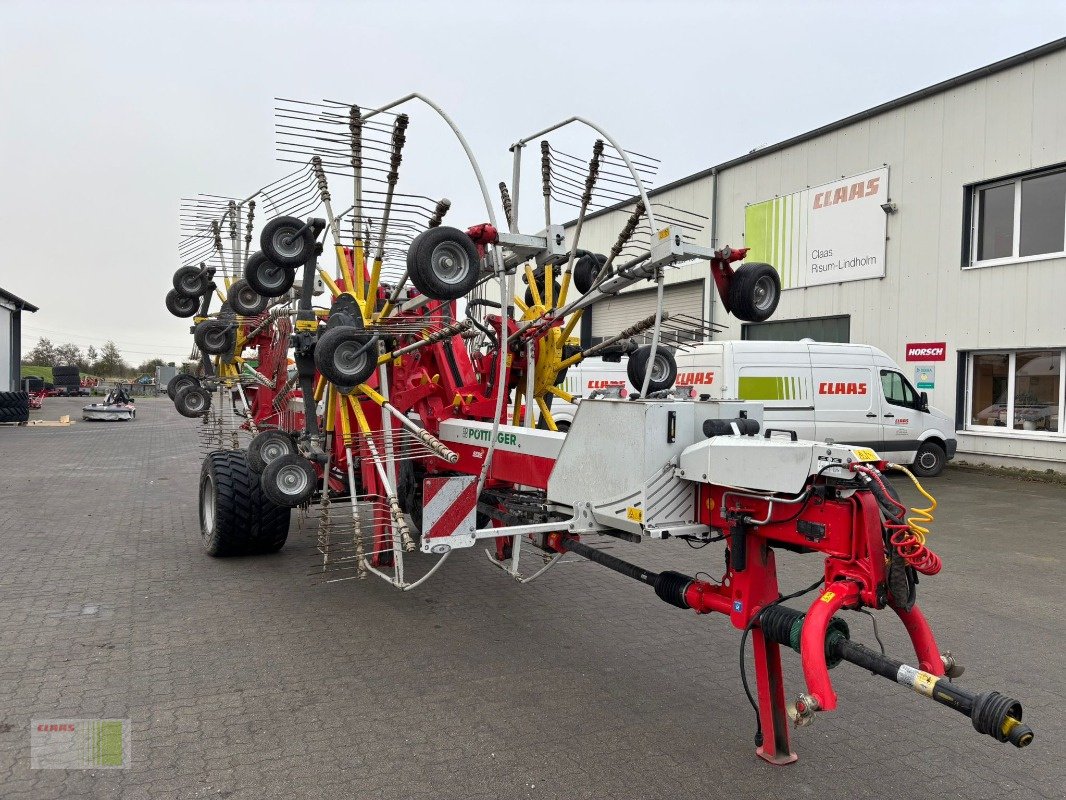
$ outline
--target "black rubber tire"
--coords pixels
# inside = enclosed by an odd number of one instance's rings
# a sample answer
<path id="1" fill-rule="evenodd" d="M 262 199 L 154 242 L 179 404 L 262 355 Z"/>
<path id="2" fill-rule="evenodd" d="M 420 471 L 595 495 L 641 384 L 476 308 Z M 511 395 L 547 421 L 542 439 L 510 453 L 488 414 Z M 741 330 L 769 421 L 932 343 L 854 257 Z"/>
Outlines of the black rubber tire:
<path id="1" fill-rule="evenodd" d="M 217 557 L 269 553 L 277 552 L 285 545 L 290 521 L 290 509 L 270 502 L 260 488 L 258 476 L 250 470 L 245 452 L 239 451 L 213 451 L 204 460 L 200 476 L 199 509 L 202 544 L 208 554 Z"/>
<path id="2" fill-rule="evenodd" d="M 18 411 L 23 411 L 29 409 L 29 393 L 20 391 L 4 391 L 0 393 L 0 408 Z"/>
<path id="3" fill-rule="evenodd" d="M 655 366 L 652 370 L 652 376 L 648 386 L 648 393 L 666 390 L 672 387 L 677 377 L 677 365 L 672 351 L 661 343 L 656 350 Z M 627 368 L 627 376 L 635 391 L 640 393 L 651 352 L 651 345 L 643 345 L 636 350 L 628 357 Z"/>
<path id="4" fill-rule="evenodd" d="M 57 378 L 75 376 L 80 376 L 80 371 L 79 367 L 71 365 L 63 365 L 61 366 L 56 366 L 52 368 L 53 376 L 53 381 Z"/>
<path id="5" fill-rule="evenodd" d="M 474 289 L 479 279 L 481 259 L 474 243 L 465 232 L 448 226 L 442 226 L 426 230 L 414 238 L 407 252 L 407 265 L 410 277 L 417 290 L 433 300 L 453 300 L 464 296 Z"/>
<path id="6" fill-rule="evenodd" d="M 193 386 L 200 387 L 199 379 L 192 375 L 181 373 L 171 378 L 166 387 L 167 394 L 172 401 L 176 399 L 177 392 L 185 386 Z"/>
<path id="7" fill-rule="evenodd" d="M 338 386 L 352 386 L 365 382 L 374 372 L 377 366 L 377 352 L 373 336 L 367 333 L 359 326 L 342 325 L 328 329 L 319 339 L 314 348 L 314 359 L 316 367 L 327 380 Z"/>
<path id="8" fill-rule="evenodd" d="M 934 441 L 926 441 L 921 444 L 916 454 L 911 470 L 915 475 L 923 477 L 935 477 L 943 471 L 947 461 L 946 453 L 943 447 Z"/>
<path id="9" fill-rule="evenodd" d="M 24 423 L 28 421 L 29 417 L 29 410 L 22 411 L 12 408 L 2 408 L 0 411 L 0 423 Z"/>
<path id="10" fill-rule="evenodd" d="M 294 283 L 296 272 L 294 268 L 279 265 L 272 262 L 261 252 L 257 252 L 249 256 L 245 266 L 244 277 L 250 287 L 262 296 L 270 298 L 279 297 L 289 291 Z"/>
<path id="11" fill-rule="evenodd" d="M 232 353 L 235 345 L 236 333 L 233 324 L 217 319 L 203 321 L 196 325 L 194 332 L 194 341 L 200 350 L 210 355 L 223 355 Z"/>
<path id="12" fill-rule="evenodd" d="M 186 266 L 178 269 L 173 275 L 172 282 L 176 293 L 180 296 L 188 298 L 199 298 L 209 291 L 211 281 L 208 275 L 198 267 L 192 266 Z"/>
<path id="13" fill-rule="evenodd" d="M 569 431 L 571 423 L 567 421 L 557 421 L 556 424 L 557 431 L 565 433 Z"/>
<path id="14" fill-rule="evenodd" d="M 264 430 L 255 436 L 248 445 L 248 459 L 251 469 L 257 474 L 261 474 L 270 462 L 283 455 L 294 454 L 298 452 L 296 445 L 292 438 L 288 433 L 278 430 Z"/>
<path id="15" fill-rule="evenodd" d="M 423 482 L 426 476 L 425 468 L 420 464 L 409 459 L 400 462 L 397 484 L 397 496 L 402 510 L 411 517 L 412 521 L 420 536 L 422 531 L 424 502 L 423 487 Z"/>
<path id="16" fill-rule="evenodd" d="M 729 288 L 729 300 L 732 314 L 742 321 L 755 322 L 763 321 L 772 316 L 778 305 L 781 295 L 780 275 L 773 266 L 765 263 L 752 262 L 742 264 L 734 271 Z"/>
<path id="17" fill-rule="evenodd" d="M 600 271 L 607 261 L 607 257 L 600 254 L 586 254 L 577 259 L 574 266 L 572 278 L 573 284 L 579 293 L 583 294 L 587 293 L 598 276 Z"/>
<path id="18" fill-rule="evenodd" d="M 209 412 L 211 405 L 211 394 L 198 385 L 187 385 L 180 388 L 176 393 L 174 401 L 175 407 L 180 414 L 186 417 L 193 418 L 203 417 Z"/>
<path id="19" fill-rule="evenodd" d="M 269 299 L 263 296 L 250 286 L 246 279 L 241 278 L 232 284 L 227 292 L 227 299 L 234 311 L 238 314 L 244 316 L 256 316 L 262 313 L 267 307 Z"/>
<path id="20" fill-rule="evenodd" d="M 561 293 L 561 286 L 558 280 L 553 280 L 553 284 L 552 307 L 558 307 L 558 299 Z M 546 301 L 545 290 L 545 283 L 542 277 L 537 280 L 538 291 L 543 305 Z M 525 291 L 524 300 L 527 307 L 532 307 L 534 303 L 533 293 L 531 288 L 527 286 Z"/>
<path id="21" fill-rule="evenodd" d="M 261 251 L 267 259 L 277 265 L 293 268 L 301 266 L 312 256 L 315 246 L 315 238 L 311 228 L 298 218 L 289 216 L 273 218 L 264 226 L 260 238 Z"/>
<path id="22" fill-rule="evenodd" d="M 26 423 L 29 418 L 30 406 L 28 392 L 0 392 L 0 422 L 7 423 Z"/>
<path id="23" fill-rule="evenodd" d="M 200 302 L 198 298 L 184 296 L 172 289 L 166 294 L 165 304 L 168 311 L 173 315 L 180 318 L 187 318 L 195 316 L 200 306 Z"/>
<path id="24" fill-rule="evenodd" d="M 260 485 L 266 497 L 274 503 L 289 508 L 297 507 L 310 500 L 317 487 L 318 475 L 311 463 L 298 453 L 279 457 L 268 464 L 260 476 Z"/>

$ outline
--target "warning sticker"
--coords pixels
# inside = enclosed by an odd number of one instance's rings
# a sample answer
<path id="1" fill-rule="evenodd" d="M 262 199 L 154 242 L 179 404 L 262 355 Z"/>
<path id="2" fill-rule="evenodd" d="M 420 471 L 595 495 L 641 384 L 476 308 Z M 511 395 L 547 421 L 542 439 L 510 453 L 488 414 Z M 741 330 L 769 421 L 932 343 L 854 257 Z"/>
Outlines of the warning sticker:
<path id="1" fill-rule="evenodd" d="M 853 450 L 855 457 L 862 461 L 878 461 L 880 460 L 876 452 L 868 448 L 857 448 Z"/>
<path id="2" fill-rule="evenodd" d="M 635 507 L 627 507 L 626 514 L 627 519 L 637 522 L 643 522 L 643 513 L 642 509 Z"/>

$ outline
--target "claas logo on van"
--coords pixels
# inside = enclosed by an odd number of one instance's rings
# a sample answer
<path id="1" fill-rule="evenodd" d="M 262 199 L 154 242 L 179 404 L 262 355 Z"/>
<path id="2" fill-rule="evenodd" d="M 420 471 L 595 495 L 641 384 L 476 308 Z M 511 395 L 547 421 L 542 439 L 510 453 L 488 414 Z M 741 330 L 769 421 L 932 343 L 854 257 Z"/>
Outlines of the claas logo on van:
<path id="1" fill-rule="evenodd" d="M 625 387 L 625 381 L 617 380 L 589 380 L 586 385 L 590 389 L 600 389 L 614 387 Z"/>
<path id="2" fill-rule="evenodd" d="M 677 375 L 676 382 L 677 385 L 708 385 L 713 383 L 714 379 L 714 371 L 708 371 L 702 372 L 696 371 L 694 372 L 682 372 Z"/>
<path id="3" fill-rule="evenodd" d="M 818 387 L 818 393 L 828 395 L 867 395 L 867 383 L 821 382 Z"/>

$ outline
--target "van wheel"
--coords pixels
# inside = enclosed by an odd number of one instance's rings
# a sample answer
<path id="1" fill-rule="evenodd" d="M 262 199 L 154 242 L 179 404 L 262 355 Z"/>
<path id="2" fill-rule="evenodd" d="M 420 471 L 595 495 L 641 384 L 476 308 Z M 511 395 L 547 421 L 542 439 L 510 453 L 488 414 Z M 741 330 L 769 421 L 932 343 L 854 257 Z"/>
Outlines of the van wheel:
<path id="1" fill-rule="evenodd" d="M 781 288 L 779 273 L 773 266 L 765 263 L 750 262 L 743 264 L 734 271 L 728 290 L 731 309 L 734 316 L 743 321 L 758 322 L 768 319 L 775 311 L 780 300 Z"/>
<path id="2" fill-rule="evenodd" d="M 943 447 L 934 442 L 927 441 L 920 446 L 911 469 L 916 475 L 924 477 L 931 477 L 939 475 L 942 471 L 946 463 L 946 453 Z"/>
<path id="3" fill-rule="evenodd" d="M 677 376 L 677 366 L 673 354 L 670 349 L 660 344 L 656 351 L 655 361 L 650 365 L 651 375 L 648 387 L 648 393 L 663 391 L 673 386 Z M 643 385 L 645 372 L 649 368 L 648 364 L 651 351 L 651 345 L 645 345 L 640 347 L 629 356 L 627 366 L 627 376 L 630 382 L 639 392 Z"/>
<path id="4" fill-rule="evenodd" d="M 558 432 L 563 432 L 565 433 L 569 431 L 571 423 L 566 421 L 556 421 L 556 427 Z"/>

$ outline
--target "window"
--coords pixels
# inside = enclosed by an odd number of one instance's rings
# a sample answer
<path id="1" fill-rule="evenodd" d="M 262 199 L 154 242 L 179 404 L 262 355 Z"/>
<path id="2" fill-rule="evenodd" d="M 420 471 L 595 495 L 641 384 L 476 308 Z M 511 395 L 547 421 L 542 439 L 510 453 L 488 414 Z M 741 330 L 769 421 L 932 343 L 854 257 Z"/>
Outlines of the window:
<path id="1" fill-rule="evenodd" d="M 921 411 L 922 402 L 919 394 L 899 372 L 881 369 L 880 373 L 885 397 L 890 404 Z"/>
<path id="2" fill-rule="evenodd" d="M 804 338 L 810 338 L 820 342 L 848 343 L 850 339 L 850 315 L 837 316 L 742 324 L 742 340 L 798 341 Z"/>
<path id="3" fill-rule="evenodd" d="M 968 384 L 968 429 L 989 429 L 1035 435 L 1066 434 L 1063 426 L 1066 367 L 1066 349 L 988 353 L 970 353 L 967 362 Z"/>
<path id="4" fill-rule="evenodd" d="M 1066 255 L 1066 170 L 1059 170 L 973 187 L 972 256 L 970 267 L 1027 259 L 1045 258 Z"/>

